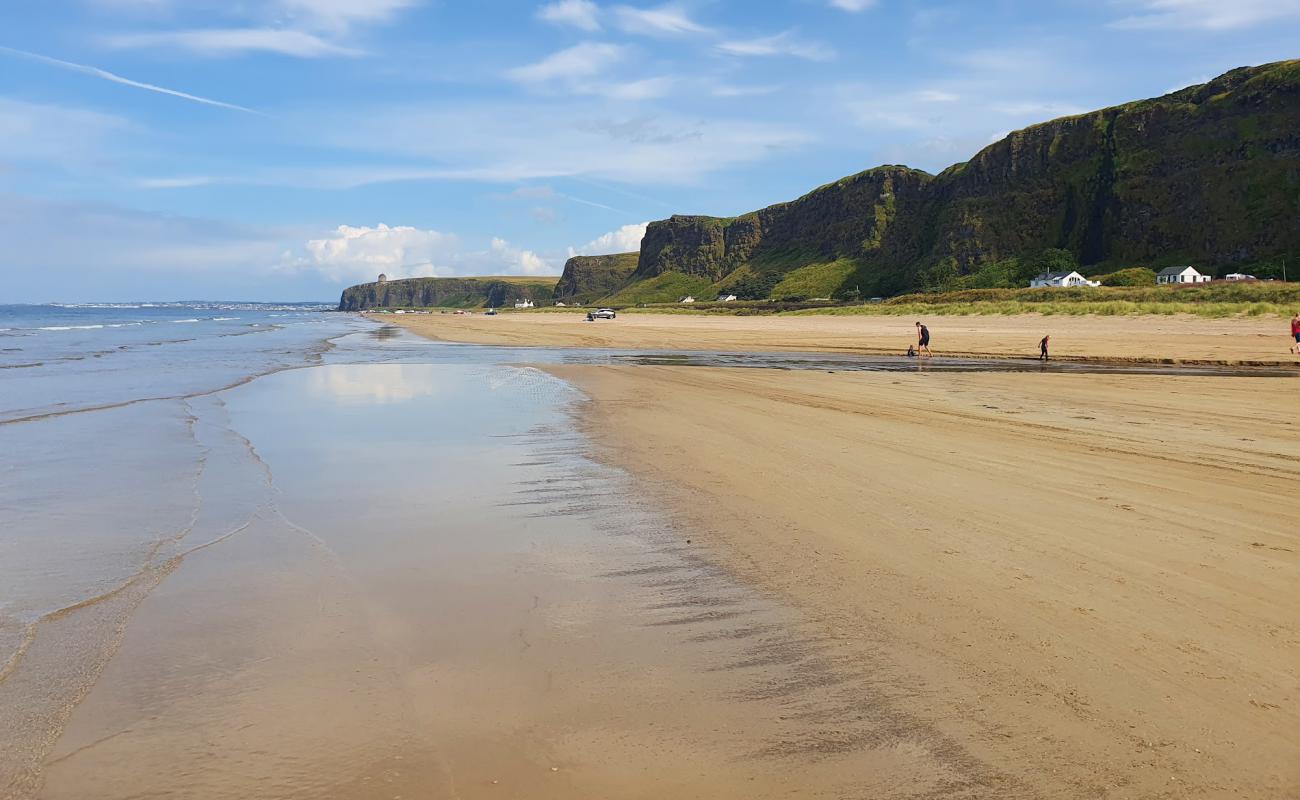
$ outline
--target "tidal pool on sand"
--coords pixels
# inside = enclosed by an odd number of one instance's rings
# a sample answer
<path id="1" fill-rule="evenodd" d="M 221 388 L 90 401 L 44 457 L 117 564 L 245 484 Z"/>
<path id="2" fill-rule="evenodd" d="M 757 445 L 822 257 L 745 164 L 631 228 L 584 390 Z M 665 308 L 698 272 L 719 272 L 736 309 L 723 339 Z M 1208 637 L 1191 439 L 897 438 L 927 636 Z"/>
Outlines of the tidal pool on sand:
<path id="1" fill-rule="evenodd" d="M 568 385 L 537 370 L 499 365 L 390 363 L 322 366 L 281 372 L 190 402 L 196 436 L 223 471 L 204 513 L 223 515 L 223 535 L 197 540 L 137 608 L 114 656 L 75 711 L 46 759 L 39 798 L 222 797 L 450 798 L 769 797 L 800 790 L 815 797 L 968 796 L 1016 793 L 937 732 L 891 709 L 889 697 L 902 677 L 844 656 L 806 621 L 715 566 L 656 510 L 639 503 L 626 476 L 591 460 L 571 418 L 583 401 Z"/>

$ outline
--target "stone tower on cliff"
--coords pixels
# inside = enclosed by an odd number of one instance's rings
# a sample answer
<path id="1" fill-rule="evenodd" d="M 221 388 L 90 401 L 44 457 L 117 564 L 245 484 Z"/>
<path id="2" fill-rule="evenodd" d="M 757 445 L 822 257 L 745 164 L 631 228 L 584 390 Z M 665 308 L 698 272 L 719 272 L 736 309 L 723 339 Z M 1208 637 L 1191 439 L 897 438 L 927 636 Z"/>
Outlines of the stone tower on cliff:
<path id="1" fill-rule="evenodd" d="M 378 283 L 387 283 L 388 279 L 387 275 L 383 273 L 380 273 L 377 280 Z"/>

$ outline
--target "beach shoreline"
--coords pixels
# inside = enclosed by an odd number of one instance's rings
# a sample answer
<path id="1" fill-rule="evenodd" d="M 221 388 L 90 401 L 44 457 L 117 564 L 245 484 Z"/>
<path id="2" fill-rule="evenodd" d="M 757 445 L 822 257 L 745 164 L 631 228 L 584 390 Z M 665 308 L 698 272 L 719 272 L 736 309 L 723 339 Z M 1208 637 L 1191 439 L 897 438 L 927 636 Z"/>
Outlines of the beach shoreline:
<path id="1" fill-rule="evenodd" d="M 865 355 L 901 355 L 917 340 L 912 317 L 872 316 L 744 316 L 636 313 L 620 315 L 616 320 L 587 322 L 581 309 L 568 313 L 507 313 L 494 316 L 433 313 L 382 316 L 382 322 L 398 325 L 426 338 L 449 342 L 524 347 L 564 347 L 657 350 L 759 352 L 814 352 Z M 1065 362 L 1242 367 L 1295 367 L 1300 376 L 1300 359 L 1288 352 L 1285 319 L 1261 317 L 1214 319 L 1186 316 L 1029 316 L 950 316 L 922 319 L 931 329 L 935 356 L 983 359 L 1037 358 L 1040 337 L 1051 334 L 1051 359 Z"/>
<path id="2" fill-rule="evenodd" d="M 579 414 L 601 460 L 625 470 L 691 534 L 694 546 L 818 620 L 828 638 L 848 645 L 873 668 L 902 678 L 905 710 L 944 732 L 1014 783 L 1046 796 L 1290 796 L 1300 785 L 1300 747 L 1290 734 L 1300 724 L 1291 667 L 1300 657 L 1300 635 L 1286 610 L 1300 581 L 1300 537 L 1288 526 L 1300 509 L 1292 491 L 1300 472 L 1300 430 L 1290 421 L 1257 422 L 1286 396 L 1287 382 L 1245 378 L 1056 375 L 825 373 L 735 369 L 563 365 L 545 368 L 579 387 L 590 398 Z"/>

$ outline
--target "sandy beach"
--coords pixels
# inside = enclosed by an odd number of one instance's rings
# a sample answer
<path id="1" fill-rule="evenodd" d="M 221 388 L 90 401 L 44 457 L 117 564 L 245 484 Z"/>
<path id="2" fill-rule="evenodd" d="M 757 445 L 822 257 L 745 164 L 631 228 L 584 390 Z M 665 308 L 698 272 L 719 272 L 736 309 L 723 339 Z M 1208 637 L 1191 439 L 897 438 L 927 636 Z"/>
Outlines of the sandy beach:
<path id="1" fill-rule="evenodd" d="M 490 317 L 480 314 L 388 315 L 381 317 L 425 336 L 446 341 L 500 345 L 693 350 L 794 351 L 901 355 L 915 338 L 914 318 L 894 316 L 731 316 L 723 315 L 627 313 L 612 321 L 586 322 L 581 309 L 568 313 L 505 313 Z M 987 357 L 1037 357 L 1039 339 L 1050 333 L 1052 356 L 1060 359 L 1247 364 L 1298 364 L 1300 360 L 1289 353 L 1288 320 L 1264 317 L 1216 319 L 1187 316 L 1020 316 L 946 316 L 923 319 L 932 332 L 932 347 L 937 355 Z"/>
<path id="2" fill-rule="evenodd" d="M 1296 403 L 1291 379 L 1051 374 L 860 374 L 668 367 L 548 366 L 590 397 L 581 417 L 604 459 L 632 473 L 710 557 L 810 614 L 831 638 L 897 680 L 901 706 L 1034 795 L 1072 797 L 1292 797 L 1300 788 L 1297 689 L 1300 638 L 1293 609 L 1300 592 L 1300 421 L 1286 414 Z M 730 317 L 628 314 L 609 324 L 542 315 L 407 317 L 400 325 L 443 340 L 520 345 L 889 353 L 908 341 L 913 320 L 890 317 Z M 1175 317 L 949 317 L 929 320 L 940 354 L 1000 357 L 1030 355 L 1040 333 L 1052 332 L 1055 355 L 1085 359 L 1250 363 L 1286 361 L 1278 320 Z"/>
<path id="3" fill-rule="evenodd" d="M 1300 649 L 1295 610 L 1300 591 L 1300 421 L 1284 416 L 1294 406 L 1295 383 L 1288 379 L 982 374 L 845 374 L 662 367 L 562 366 L 549 369 L 579 385 L 592 399 L 583 414 L 604 458 L 634 473 L 713 557 L 813 615 L 831 639 L 854 648 L 863 661 L 896 677 L 903 709 L 939 729 L 1033 795 L 1053 797 L 1294 797 L 1300 788 L 1300 718 L 1295 671 Z"/>

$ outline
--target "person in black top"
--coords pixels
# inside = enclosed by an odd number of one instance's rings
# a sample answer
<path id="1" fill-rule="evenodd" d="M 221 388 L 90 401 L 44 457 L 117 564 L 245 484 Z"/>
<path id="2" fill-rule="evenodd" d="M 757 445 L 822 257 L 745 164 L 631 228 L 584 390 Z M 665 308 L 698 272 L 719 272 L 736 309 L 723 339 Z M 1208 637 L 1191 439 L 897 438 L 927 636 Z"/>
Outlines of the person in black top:
<path id="1" fill-rule="evenodd" d="M 1040 342 L 1040 360 L 1047 361 L 1049 358 L 1048 352 L 1050 335 L 1045 335 Z"/>
<path id="2" fill-rule="evenodd" d="M 918 330 L 918 355 L 923 353 L 928 356 L 932 354 L 929 347 L 930 335 L 928 328 L 919 321 L 915 323 Z"/>

